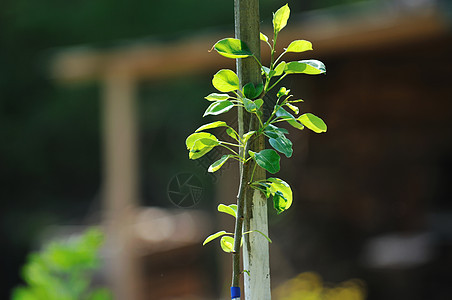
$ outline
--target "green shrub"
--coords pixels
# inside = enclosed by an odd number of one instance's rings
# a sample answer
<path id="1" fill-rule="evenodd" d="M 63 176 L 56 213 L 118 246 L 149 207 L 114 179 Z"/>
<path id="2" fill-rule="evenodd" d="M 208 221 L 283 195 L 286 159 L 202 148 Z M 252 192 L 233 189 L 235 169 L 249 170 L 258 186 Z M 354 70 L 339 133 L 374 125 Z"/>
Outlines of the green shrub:
<path id="1" fill-rule="evenodd" d="M 52 242 L 47 245 L 39 252 L 29 254 L 27 261 L 22 270 L 22 277 L 27 285 L 18 287 L 13 290 L 11 300 L 108 300 L 113 299 L 110 291 L 104 288 L 98 288 L 94 289 L 92 286 L 92 277 L 93 273 L 100 265 L 100 261 L 98 255 L 99 249 L 103 243 L 104 239 L 103 233 L 97 229 L 90 229 L 81 236 Z"/>

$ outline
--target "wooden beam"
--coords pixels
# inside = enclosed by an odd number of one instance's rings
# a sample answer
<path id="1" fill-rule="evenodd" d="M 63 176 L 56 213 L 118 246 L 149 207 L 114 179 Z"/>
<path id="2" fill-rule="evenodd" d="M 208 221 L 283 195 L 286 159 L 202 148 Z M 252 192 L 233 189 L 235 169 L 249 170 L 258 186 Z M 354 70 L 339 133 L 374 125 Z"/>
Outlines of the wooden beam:
<path id="1" fill-rule="evenodd" d="M 59 52 L 54 58 L 51 67 L 51 75 L 57 80 L 69 83 L 101 79 L 106 69 L 113 65 L 122 64 L 134 77 L 142 79 L 151 79 L 203 72 L 215 70 L 219 66 L 232 67 L 232 60 L 208 52 L 214 43 L 222 38 L 232 36 L 232 33 L 216 32 L 212 34 L 204 34 L 165 44 L 141 44 L 114 48 L 106 51 L 87 48 L 77 48 Z M 294 39 L 306 39 L 312 42 L 317 55 L 338 55 L 352 51 L 378 50 L 417 41 L 421 42 L 428 39 L 444 35 L 450 34 L 450 27 L 444 15 L 434 10 L 418 14 L 387 14 L 381 13 L 363 17 L 357 16 L 346 18 L 339 18 L 329 14 L 299 15 L 300 21 L 285 28 L 278 37 L 278 44 L 285 48 Z M 268 51 L 262 51 L 263 61 L 269 60 Z M 271 28 L 263 28 L 263 32 L 272 32 Z M 303 22 L 304 17 L 309 20 Z"/>

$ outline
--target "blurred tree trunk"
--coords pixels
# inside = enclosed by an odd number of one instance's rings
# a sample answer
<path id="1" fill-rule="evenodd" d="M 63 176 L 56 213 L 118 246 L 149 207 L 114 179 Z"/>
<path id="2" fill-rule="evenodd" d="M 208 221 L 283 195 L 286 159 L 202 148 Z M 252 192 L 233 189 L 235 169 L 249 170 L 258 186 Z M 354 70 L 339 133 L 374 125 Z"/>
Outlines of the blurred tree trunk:
<path id="1" fill-rule="evenodd" d="M 103 109 L 104 113 L 103 119 L 104 141 L 104 191 L 105 223 L 107 230 L 107 245 L 110 255 L 108 275 L 115 299 L 142 300 L 139 287 L 140 283 L 139 267 L 135 249 L 135 237 L 134 224 L 136 216 L 138 194 L 137 163 L 137 131 L 135 121 L 135 105 L 134 101 L 135 81 L 133 77 L 120 69 L 113 67 L 106 72 L 104 79 Z"/>

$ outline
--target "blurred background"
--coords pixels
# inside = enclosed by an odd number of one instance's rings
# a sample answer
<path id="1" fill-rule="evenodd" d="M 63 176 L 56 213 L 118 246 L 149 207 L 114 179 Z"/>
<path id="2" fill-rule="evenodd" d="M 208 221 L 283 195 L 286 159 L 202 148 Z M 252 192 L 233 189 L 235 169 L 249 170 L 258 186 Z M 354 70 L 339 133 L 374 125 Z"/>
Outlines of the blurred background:
<path id="1" fill-rule="evenodd" d="M 92 280 L 111 289 L 119 299 L 217 299 L 226 297 L 230 274 L 230 256 L 221 252 L 218 243 L 200 245 L 206 236 L 220 229 L 232 230 L 232 220 L 215 212 L 218 203 L 233 204 L 238 183 L 237 168 L 232 163 L 213 175 L 205 171 L 219 153 L 191 162 L 184 145 L 185 138 L 200 125 L 216 119 L 200 118 L 208 104 L 203 97 L 214 91 L 209 80 L 219 68 L 234 68 L 234 62 L 208 51 L 217 40 L 233 35 L 233 1 L 106 1 L 2 0 L 0 4 L 0 212 L 1 264 L 0 299 L 9 299 L 13 288 L 24 283 L 21 273 L 29 252 L 39 250 L 49 240 L 77 235 L 93 225 L 101 225 L 108 238 L 100 253 L 103 263 Z M 292 186 L 295 202 L 288 212 L 278 216 L 269 209 L 272 286 L 275 299 L 451 299 L 448 271 L 452 266 L 452 87 L 450 73 L 452 66 L 452 0 L 307 0 L 289 2 L 292 17 L 278 39 L 281 49 L 294 39 L 310 39 L 315 51 L 285 58 L 295 60 L 309 58 L 321 59 L 327 67 L 327 76 L 290 76 L 282 83 L 304 101 L 300 110 L 321 116 L 328 125 L 328 133 L 318 135 L 289 129 L 295 152 L 290 160 L 282 159 L 280 176 Z M 271 36 L 271 13 L 288 1 L 260 0 L 261 31 Z M 235 116 L 231 111 L 227 117 L 234 126 Z M 269 57 L 262 43 L 263 60 Z"/>

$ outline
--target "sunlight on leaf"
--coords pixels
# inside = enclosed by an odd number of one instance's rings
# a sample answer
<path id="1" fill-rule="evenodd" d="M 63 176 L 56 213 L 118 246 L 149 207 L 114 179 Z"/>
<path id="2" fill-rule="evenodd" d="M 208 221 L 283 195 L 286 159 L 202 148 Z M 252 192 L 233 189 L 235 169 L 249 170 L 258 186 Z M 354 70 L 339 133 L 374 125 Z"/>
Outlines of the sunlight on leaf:
<path id="1" fill-rule="evenodd" d="M 237 216 L 237 206 L 236 204 L 232 204 L 228 206 L 227 206 L 223 204 L 219 204 L 217 209 L 219 212 L 223 212 L 228 214 L 236 218 Z"/>
<path id="2" fill-rule="evenodd" d="M 282 75 L 285 69 L 285 67 L 286 63 L 283 61 L 279 63 L 274 70 L 274 74 L 271 75 L 273 76 L 278 76 Z"/>
<path id="3" fill-rule="evenodd" d="M 221 248 L 222 248 L 224 252 L 230 253 L 234 251 L 234 238 L 229 236 L 223 236 L 220 241 Z"/>
<path id="4" fill-rule="evenodd" d="M 292 191 L 289 185 L 284 181 L 278 178 L 268 178 L 267 181 L 270 182 L 270 192 L 272 195 L 275 208 L 279 213 L 283 211 L 288 209 L 291 205 L 293 200 L 293 196 Z"/>
<path id="5" fill-rule="evenodd" d="M 232 155 L 223 155 L 220 159 L 216 161 L 211 165 L 209 166 L 208 171 L 208 172 L 212 173 L 216 171 L 222 167 L 231 156 Z"/>
<path id="6" fill-rule="evenodd" d="M 291 109 L 295 114 L 298 114 L 299 112 L 299 108 L 296 106 L 292 104 L 288 103 L 284 104 Z"/>
<path id="7" fill-rule="evenodd" d="M 230 98 L 231 97 L 227 94 L 212 93 L 205 97 L 208 101 L 219 101 L 226 100 Z"/>
<path id="8" fill-rule="evenodd" d="M 227 69 L 222 69 L 215 74 L 212 80 L 212 83 L 214 87 L 218 90 L 222 92 L 229 92 L 240 89 L 239 88 L 239 79 L 235 72 L 231 70 Z"/>
<path id="9" fill-rule="evenodd" d="M 228 58 L 245 58 L 253 55 L 248 46 L 242 41 L 238 39 L 232 38 L 227 38 L 219 41 L 214 45 L 215 50 L 221 55 Z"/>
<path id="10" fill-rule="evenodd" d="M 200 126 L 195 132 L 203 131 L 204 130 L 216 128 L 221 127 L 226 127 L 228 126 L 226 122 L 220 121 L 217 121 L 210 123 Z"/>
<path id="11" fill-rule="evenodd" d="M 304 40 L 294 40 L 296 41 L 292 41 L 290 45 L 287 47 L 286 52 L 302 52 L 310 50 L 313 50 L 311 42 Z"/>
<path id="12" fill-rule="evenodd" d="M 317 60 L 303 60 L 299 61 L 296 61 L 287 63 L 285 69 L 285 73 L 290 74 L 302 73 L 312 75 L 316 75 L 326 73 L 326 69 L 324 64 L 321 62 Z"/>
<path id="13" fill-rule="evenodd" d="M 219 144 L 218 139 L 213 135 L 209 133 L 203 132 L 197 132 L 199 133 L 194 133 L 187 137 L 186 142 L 187 149 L 189 150 L 189 159 L 197 159 L 201 157 L 207 153 Z"/>
<path id="14" fill-rule="evenodd" d="M 230 234 L 225 231 L 220 231 L 218 232 L 213 234 L 209 236 L 204 240 L 203 245 L 203 246 L 210 242 L 211 241 L 221 236 L 228 234 Z"/>
<path id="15" fill-rule="evenodd" d="M 275 12 L 273 16 L 273 23 L 274 31 L 276 34 L 284 28 L 287 24 L 290 14 L 290 10 L 288 4 L 286 4 Z"/>
<path id="16" fill-rule="evenodd" d="M 245 133 L 242 138 L 244 144 L 246 144 L 251 137 L 255 134 L 255 131 L 252 131 Z"/>
<path id="17" fill-rule="evenodd" d="M 187 137 L 186 142 L 186 146 L 188 150 L 192 149 L 194 145 L 197 140 L 206 138 L 207 139 L 212 139 L 218 141 L 216 137 L 212 134 L 204 132 L 200 132 L 198 133 L 194 133 Z"/>
<path id="18" fill-rule="evenodd" d="M 225 101 L 217 101 L 211 104 L 206 110 L 203 116 L 203 117 L 207 115 L 218 115 L 227 112 L 233 107 L 234 107 L 234 104 L 228 100 L 223 100 Z"/>
<path id="19" fill-rule="evenodd" d="M 297 119 L 297 120 L 301 122 L 302 124 L 311 130 L 317 133 L 327 132 L 327 126 L 324 121 L 320 118 L 311 113 L 307 113 L 302 115 Z"/>

